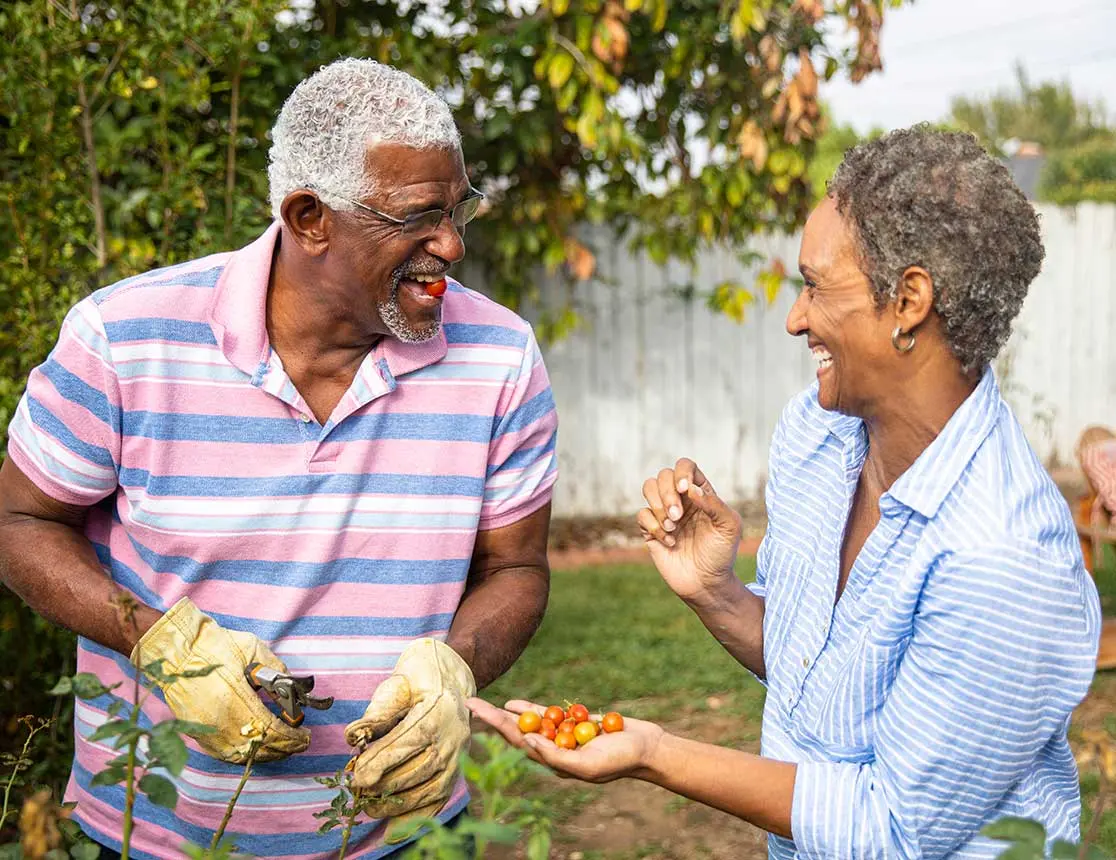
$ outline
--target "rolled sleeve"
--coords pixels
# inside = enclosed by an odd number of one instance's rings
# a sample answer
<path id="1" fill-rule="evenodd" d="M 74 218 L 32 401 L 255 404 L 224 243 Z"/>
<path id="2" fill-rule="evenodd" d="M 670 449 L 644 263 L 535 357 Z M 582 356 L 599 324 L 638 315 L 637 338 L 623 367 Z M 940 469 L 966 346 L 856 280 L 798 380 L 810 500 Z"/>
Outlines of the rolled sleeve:
<path id="1" fill-rule="evenodd" d="M 15 465 L 47 495 L 64 503 L 89 506 L 108 496 L 117 487 L 120 456 L 121 420 L 119 391 L 104 326 L 98 308 L 90 298 L 73 307 L 63 322 L 58 341 L 45 362 L 33 370 L 9 428 L 8 453 Z"/>
<path id="2" fill-rule="evenodd" d="M 792 832 L 797 849 L 803 857 L 946 857 L 973 838 L 995 816 L 1005 797 L 1026 775 L 1087 692 L 1093 674 L 1100 624 L 1099 602 L 1078 564 L 1054 562 L 1037 547 L 998 546 L 948 555 L 930 575 L 916 616 L 911 642 L 899 666 L 894 685 L 878 716 L 874 760 L 865 763 L 803 762 L 798 766 L 792 811 Z"/>
<path id="3" fill-rule="evenodd" d="M 485 530 L 510 525 L 542 507 L 550 500 L 557 475 L 556 445 L 558 418 L 547 372 L 533 333 L 529 330 L 519 371 L 496 419 L 489 451 L 489 460 L 479 527 Z"/>

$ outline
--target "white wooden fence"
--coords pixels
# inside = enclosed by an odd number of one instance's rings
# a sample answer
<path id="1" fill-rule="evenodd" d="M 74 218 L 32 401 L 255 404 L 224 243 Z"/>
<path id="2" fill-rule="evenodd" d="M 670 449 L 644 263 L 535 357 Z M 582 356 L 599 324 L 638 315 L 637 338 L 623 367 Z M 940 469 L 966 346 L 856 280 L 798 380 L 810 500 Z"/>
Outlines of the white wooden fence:
<path id="1" fill-rule="evenodd" d="M 762 494 L 770 436 L 785 402 L 812 381 L 816 367 L 802 339 L 788 336 L 783 325 L 794 294 L 785 289 L 772 306 L 753 305 L 743 325 L 707 309 L 703 302 L 684 299 L 671 286 L 692 282 L 707 288 L 729 277 L 754 277 L 727 248 L 704 255 L 693 273 L 676 266 L 658 267 L 645 258 L 632 256 L 618 243 L 589 239 L 598 249 L 601 274 L 611 283 L 579 286 L 574 299 L 586 322 L 578 332 L 544 350 L 560 415 L 559 452 L 561 474 L 555 498 L 555 515 L 625 515 L 639 508 L 642 480 L 681 456 L 694 457 L 724 496 L 744 501 Z M 1116 206 L 1088 204 L 1069 209 L 1041 205 L 1046 257 L 1043 272 L 1033 285 L 1010 342 L 998 364 L 1000 382 L 1040 455 L 1051 464 L 1071 462 L 1076 436 L 1087 423 L 1116 424 Z M 757 249 L 781 257 L 792 272 L 797 266 L 798 236 L 765 241 Z"/>

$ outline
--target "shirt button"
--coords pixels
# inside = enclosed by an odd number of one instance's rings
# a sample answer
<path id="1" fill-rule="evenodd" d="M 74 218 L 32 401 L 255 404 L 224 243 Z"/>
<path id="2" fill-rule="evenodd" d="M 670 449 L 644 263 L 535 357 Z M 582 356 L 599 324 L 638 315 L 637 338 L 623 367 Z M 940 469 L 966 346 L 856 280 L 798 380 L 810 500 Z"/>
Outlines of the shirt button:
<path id="1" fill-rule="evenodd" d="M 303 413 L 300 416 L 300 420 L 304 423 L 310 423 L 311 419 L 307 414 Z"/>
<path id="2" fill-rule="evenodd" d="M 802 664 L 804 668 L 808 668 L 810 662 L 809 659 L 804 657 L 802 660 Z"/>

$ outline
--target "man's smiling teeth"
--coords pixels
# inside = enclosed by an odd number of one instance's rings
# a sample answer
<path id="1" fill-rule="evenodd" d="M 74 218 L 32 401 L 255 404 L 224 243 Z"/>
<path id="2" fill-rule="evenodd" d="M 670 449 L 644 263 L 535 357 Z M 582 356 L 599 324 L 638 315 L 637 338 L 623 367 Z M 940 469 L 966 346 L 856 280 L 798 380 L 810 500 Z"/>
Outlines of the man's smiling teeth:
<path id="1" fill-rule="evenodd" d="M 832 357 L 828 351 L 824 347 L 818 346 L 812 349 L 812 353 L 815 360 L 822 369 L 832 364 Z"/>
<path id="2" fill-rule="evenodd" d="M 424 274 L 417 273 L 407 276 L 407 277 L 412 280 L 423 283 L 433 283 L 443 279 L 444 275 L 438 274 Z"/>

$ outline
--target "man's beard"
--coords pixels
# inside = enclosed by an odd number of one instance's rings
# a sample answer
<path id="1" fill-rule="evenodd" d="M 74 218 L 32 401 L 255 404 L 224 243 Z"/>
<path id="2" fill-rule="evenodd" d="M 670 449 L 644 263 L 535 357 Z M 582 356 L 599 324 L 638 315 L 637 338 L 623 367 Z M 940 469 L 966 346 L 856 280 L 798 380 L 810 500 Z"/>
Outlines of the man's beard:
<path id="1" fill-rule="evenodd" d="M 395 338 L 404 343 L 419 343 L 427 341 L 437 336 L 441 327 L 440 308 L 436 319 L 417 328 L 410 323 L 399 303 L 399 285 L 403 277 L 411 273 L 403 265 L 392 273 L 392 288 L 389 299 L 376 305 L 381 320 Z"/>

